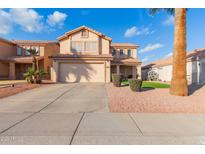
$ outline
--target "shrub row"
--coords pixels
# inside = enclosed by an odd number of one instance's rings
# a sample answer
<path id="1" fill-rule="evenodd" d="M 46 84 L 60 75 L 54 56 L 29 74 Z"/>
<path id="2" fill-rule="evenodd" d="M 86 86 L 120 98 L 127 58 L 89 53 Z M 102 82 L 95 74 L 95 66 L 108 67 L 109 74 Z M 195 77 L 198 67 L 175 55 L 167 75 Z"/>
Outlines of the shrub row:
<path id="1" fill-rule="evenodd" d="M 143 80 L 137 79 L 129 79 L 128 82 L 129 80 L 129 85 L 131 90 L 134 91 L 141 91 L 142 81 Z M 119 87 L 121 86 L 121 83 L 123 79 L 123 76 L 119 74 L 112 74 L 112 81 L 114 85 L 114 86 Z"/>

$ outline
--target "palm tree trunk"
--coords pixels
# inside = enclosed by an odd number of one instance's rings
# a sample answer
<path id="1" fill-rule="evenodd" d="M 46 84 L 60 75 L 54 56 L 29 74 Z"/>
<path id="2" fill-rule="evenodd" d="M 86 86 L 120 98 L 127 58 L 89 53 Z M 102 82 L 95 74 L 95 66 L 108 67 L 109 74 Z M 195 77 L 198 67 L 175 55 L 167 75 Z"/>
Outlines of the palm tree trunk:
<path id="1" fill-rule="evenodd" d="M 33 69 L 36 70 L 37 70 L 37 61 L 35 56 L 33 56 Z"/>
<path id="2" fill-rule="evenodd" d="M 170 93 L 171 94 L 179 96 L 186 96 L 188 95 L 188 91 L 186 75 L 186 9 L 182 8 L 178 8 L 176 9 L 175 10 L 175 21 L 174 40 L 174 44 L 173 63 L 172 78 L 171 82 Z"/>

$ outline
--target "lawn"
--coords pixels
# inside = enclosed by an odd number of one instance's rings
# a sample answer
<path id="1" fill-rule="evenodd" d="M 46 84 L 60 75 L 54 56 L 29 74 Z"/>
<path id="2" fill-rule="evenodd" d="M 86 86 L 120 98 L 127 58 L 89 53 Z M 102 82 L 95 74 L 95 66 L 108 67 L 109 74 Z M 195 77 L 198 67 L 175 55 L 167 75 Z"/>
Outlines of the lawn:
<path id="1" fill-rule="evenodd" d="M 142 88 L 168 88 L 171 86 L 168 84 L 156 82 L 144 81 L 143 81 L 142 86 Z M 124 80 L 122 83 L 123 85 L 127 85 L 128 87 L 129 83 L 128 80 Z"/>

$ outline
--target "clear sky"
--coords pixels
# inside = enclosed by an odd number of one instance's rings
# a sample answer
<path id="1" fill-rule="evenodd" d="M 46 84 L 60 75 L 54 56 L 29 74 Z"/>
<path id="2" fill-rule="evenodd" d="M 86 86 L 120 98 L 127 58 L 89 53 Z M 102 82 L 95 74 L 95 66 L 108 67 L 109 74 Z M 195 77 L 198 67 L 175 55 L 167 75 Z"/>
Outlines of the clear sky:
<path id="1" fill-rule="evenodd" d="M 173 46 L 174 18 L 164 12 L 161 12 L 152 17 L 148 13 L 148 9 L 0 9 L 0 36 L 7 39 L 48 40 L 56 40 L 57 37 L 68 31 L 83 25 L 90 27 L 112 38 L 113 42 L 131 42 L 139 45 L 138 53 L 139 57 L 144 63 L 148 63 L 152 61 L 166 57 L 171 55 Z M 187 13 L 187 50 L 190 51 L 197 48 L 201 48 L 205 47 L 205 9 L 189 9 Z"/>

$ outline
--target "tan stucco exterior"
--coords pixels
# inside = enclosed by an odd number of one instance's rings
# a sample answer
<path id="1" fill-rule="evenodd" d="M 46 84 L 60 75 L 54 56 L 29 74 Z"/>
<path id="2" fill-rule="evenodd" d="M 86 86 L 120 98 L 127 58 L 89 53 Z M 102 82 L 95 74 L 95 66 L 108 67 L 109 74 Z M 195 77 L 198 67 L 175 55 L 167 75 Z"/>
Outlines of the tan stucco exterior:
<path id="1" fill-rule="evenodd" d="M 5 41 L 0 39 L 0 78 L 18 79 L 22 79 L 23 78 L 23 74 L 28 68 L 32 66 L 32 57 L 30 56 L 26 56 L 25 53 L 25 49 L 29 47 L 38 47 L 39 49 L 39 56 L 36 58 L 41 60 L 38 60 L 39 68 L 44 70 L 45 72 L 49 73 L 50 69 L 52 65 L 52 59 L 49 58 L 49 56 L 60 53 L 59 52 L 59 44 L 56 42 L 49 42 L 29 41 L 16 41 L 12 42 L 7 40 Z M 17 48 L 22 48 L 23 53 L 21 56 L 17 54 Z"/>
<path id="2" fill-rule="evenodd" d="M 189 84 L 196 84 L 194 83 L 200 84 L 204 84 L 205 82 L 205 49 L 201 50 L 201 48 L 199 51 L 189 52 L 187 54 L 186 73 L 187 73 L 186 75 L 188 83 Z M 166 82 L 170 82 L 172 77 L 172 62 L 171 57 L 164 60 L 160 60 L 156 62 L 155 61 L 156 65 L 154 65 L 154 62 L 143 67 L 142 72 L 143 79 L 146 80 L 148 77 L 148 73 L 151 69 L 152 70 L 158 73 L 159 77 L 158 80 Z"/>
<path id="3" fill-rule="evenodd" d="M 50 56 L 58 54 L 60 51 L 59 44 L 55 43 L 50 43 L 52 44 L 47 44 L 44 48 L 44 56 L 43 54 L 44 58 L 44 70 L 47 72 L 49 72 L 51 67 L 52 67 L 53 61 L 52 63 L 52 59 L 49 58 Z"/>
<path id="4" fill-rule="evenodd" d="M 76 53 L 78 54 L 109 54 L 110 52 L 110 41 L 105 39 L 101 37 L 100 37 L 94 33 L 89 31 L 88 33 L 88 37 L 84 38 L 81 37 L 81 31 L 79 31 L 59 41 L 60 47 L 60 53 L 63 54 L 71 54 L 75 53 L 71 50 L 71 45 L 72 41 L 82 42 L 85 41 L 89 41 L 96 42 L 97 44 L 97 50 L 92 52 L 87 51 L 81 52 Z"/>
<path id="5" fill-rule="evenodd" d="M 3 39 L 0 39 L 0 58 L 7 58 L 13 56 L 17 55 L 16 54 L 16 45 L 11 42 L 9 42 Z M 9 64 L 7 63 L 0 62 L 0 78 L 5 78 L 9 76 Z"/>
<path id="6" fill-rule="evenodd" d="M 58 82 L 110 82 L 111 78 L 111 73 L 113 73 L 114 67 L 119 69 L 118 73 L 120 73 L 126 76 L 131 74 L 135 77 L 137 74 L 141 76 L 140 72 L 141 74 L 140 63 L 137 59 L 137 50 L 136 52 L 137 45 L 129 44 L 123 44 L 111 45 L 111 38 L 106 36 L 101 33 L 84 26 L 68 32 L 67 32 L 62 36 L 58 38 L 60 46 L 60 56 L 53 57 L 53 66 L 51 69 L 51 77 L 53 81 Z M 79 45 L 79 51 L 73 51 L 72 46 L 72 42 L 76 42 L 80 44 L 86 42 L 96 42 L 96 51 L 86 51 L 85 47 L 83 51 L 80 50 L 83 46 Z M 104 55 L 110 56 L 113 58 L 124 59 L 128 59 L 128 62 L 120 61 L 118 63 L 112 62 L 112 59 L 108 58 L 103 58 Z M 113 57 L 111 56 L 113 47 L 117 50 L 117 54 Z M 82 59 L 82 57 L 74 57 L 77 55 L 87 55 L 87 59 Z M 123 49 L 123 55 L 119 55 L 119 49 Z M 131 52 L 130 58 L 127 53 L 128 48 Z M 87 36 L 83 36 L 83 32 L 86 32 Z M 66 57 L 66 55 L 73 55 L 73 59 L 72 56 Z M 96 55 L 98 57 L 92 57 L 92 55 Z M 117 66 L 120 62 L 121 67 Z"/>
<path id="7" fill-rule="evenodd" d="M 116 46 L 112 44 L 112 39 L 103 34 L 85 26 L 82 26 L 78 28 L 67 32 L 63 35 L 58 38 L 58 42 L 50 41 L 38 41 L 20 40 L 8 41 L 9 45 L 4 44 L 0 47 L 0 51 L 6 51 L 1 53 L 0 54 L 0 59 L 2 58 L 4 62 L 3 64 L 0 63 L 1 70 L 0 71 L 0 75 L 6 76 L 11 79 L 20 78 L 25 71 L 32 63 L 32 57 L 25 54 L 28 48 L 35 48 L 39 49 L 38 62 L 40 68 L 47 72 L 50 76 L 51 80 L 58 82 L 110 82 L 112 73 L 111 68 L 115 66 L 119 69 L 118 73 L 123 72 L 123 75 L 131 74 L 134 76 L 139 73 L 140 73 L 139 68 L 141 64 L 137 59 L 137 45 L 120 43 Z M 23 48 L 23 54 L 17 56 L 17 48 Z M 113 47 L 117 49 L 117 54 L 112 57 L 112 51 Z M 119 55 L 119 49 L 123 49 L 123 55 Z M 131 55 L 129 57 L 127 53 L 128 49 L 131 51 Z M 22 50 L 18 50 L 18 52 Z"/>

